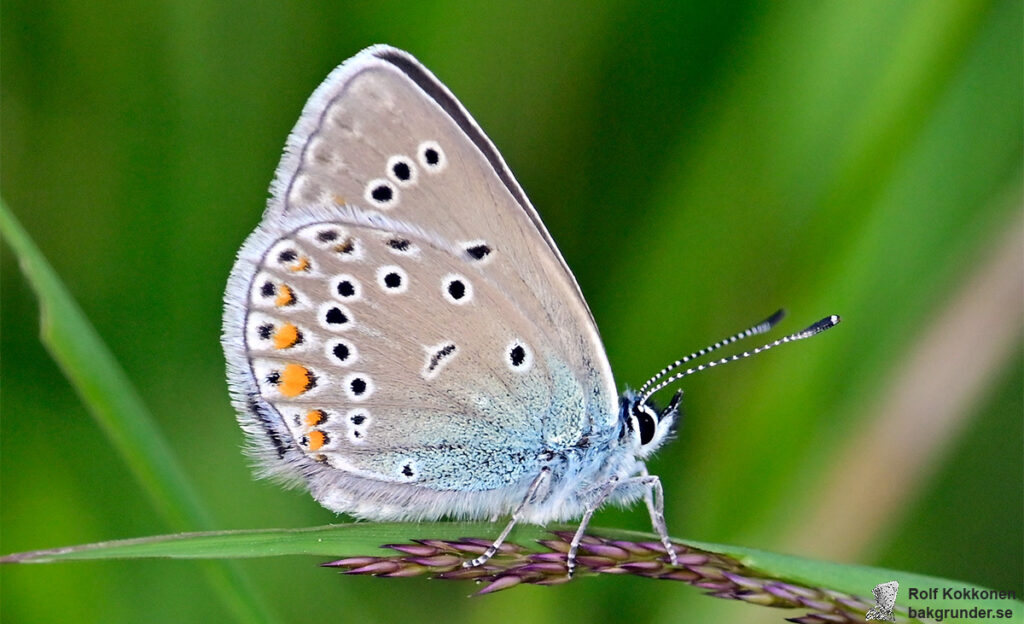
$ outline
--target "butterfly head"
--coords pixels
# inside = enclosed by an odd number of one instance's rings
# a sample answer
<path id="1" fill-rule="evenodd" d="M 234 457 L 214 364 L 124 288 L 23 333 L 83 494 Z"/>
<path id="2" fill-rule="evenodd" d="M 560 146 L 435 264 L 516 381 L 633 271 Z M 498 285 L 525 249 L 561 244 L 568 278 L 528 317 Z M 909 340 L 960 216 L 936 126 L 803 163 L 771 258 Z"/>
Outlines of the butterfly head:
<path id="1" fill-rule="evenodd" d="M 659 410 L 642 395 L 627 391 L 620 399 L 620 412 L 621 436 L 627 439 L 633 450 L 634 456 L 643 459 L 654 453 L 668 438 L 673 432 L 677 424 L 682 391 L 678 391 L 667 405 Z"/>

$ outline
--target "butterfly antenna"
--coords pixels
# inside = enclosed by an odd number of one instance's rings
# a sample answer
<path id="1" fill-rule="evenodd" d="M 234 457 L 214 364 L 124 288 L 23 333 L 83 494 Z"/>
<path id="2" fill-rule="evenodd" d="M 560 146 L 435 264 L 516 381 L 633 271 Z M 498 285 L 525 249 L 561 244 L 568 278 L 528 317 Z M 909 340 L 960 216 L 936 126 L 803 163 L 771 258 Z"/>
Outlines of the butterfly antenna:
<path id="1" fill-rule="evenodd" d="M 680 366 L 690 361 L 703 356 L 745 338 L 755 335 L 762 334 L 768 331 L 785 317 L 785 309 L 779 309 L 769 317 L 751 327 L 728 338 L 721 340 L 698 351 L 692 353 L 668 365 L 644 383 L 637 391 L 637 395 L 643 395 L 648 388 L 662 377 Z"/>
<path id="2" fill-rule="evenodd" d="M 817 322 L 803 330 L 787 336 L 749 351 L 723 358 L 673 374 L 642 394 L 638 404 L 643 405 L 654 394 L 666 386 L 694 373 L 730 362 L 746 358 L 760 353 L 782 344 L 811 337 L 833 327 L 839 323 L 841 319 L 836 315 L 832 315 Z M 764 322 L 767 322 L 776 316 L 774 315 Z"/>

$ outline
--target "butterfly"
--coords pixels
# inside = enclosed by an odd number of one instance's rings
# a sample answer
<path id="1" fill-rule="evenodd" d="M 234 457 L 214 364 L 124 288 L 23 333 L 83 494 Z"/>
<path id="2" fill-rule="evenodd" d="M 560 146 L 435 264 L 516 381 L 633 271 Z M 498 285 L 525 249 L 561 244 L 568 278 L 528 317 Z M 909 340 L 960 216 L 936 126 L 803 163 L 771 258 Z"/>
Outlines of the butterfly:
<path id="1" fill-rule="evenodd" d="M 480 565 L 493 555 L 518 521 L 540 524 L 582 518 L 566 561 L 571 575 L 580 541 L 593 512 L 607 502 L 627 504 L 643 498 L 671 562 L 677 561 L 665 524 L 662 482 L 648 472 L 644 461 L 668 439 L 677 421 L 681 392 L 659 410 L 650 402 L 651 394 L 701 367 L 669 375 L 672 370 L 723 345 L 771 328 L 782 314 L 672 364 L 635 391 L 619 394 L 593 317 L 571 270 L 497 149 L 451 92 L 409 53 L 382 44 L 366 49 L 334 70 L 311 96 L 288 140 L 262 221 L 241 247 L 226 289 L 223 338 L 232 401 L 262 474 L 304 486 L 327 509 L 368 520 L 510 519 L 490 549 L 466 565 Z M 830 316 L 804 332 L 816 333 L 839 320 Z M 806 336 L 795 334 L 766 347 Z"/>

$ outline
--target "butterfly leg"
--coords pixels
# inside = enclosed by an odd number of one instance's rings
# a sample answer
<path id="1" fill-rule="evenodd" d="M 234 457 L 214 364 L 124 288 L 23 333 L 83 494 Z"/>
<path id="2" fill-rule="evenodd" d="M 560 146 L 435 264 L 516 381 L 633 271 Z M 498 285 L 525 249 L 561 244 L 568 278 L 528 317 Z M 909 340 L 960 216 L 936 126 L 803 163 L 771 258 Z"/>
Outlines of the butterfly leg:
<path id="1" fill-rule="evenodd" d="M 641 475 L 622 480 L 614 475 L 604 484 L 595 490 L 594 498 L 588 505 L 570 545 L 567 561 L 569 576 L 573 574 L 576 564 L 576 556 L 584 534 L 594 512 L 606 501 L 613 491 L 621 487 L 645 487 L 644 499 L 647 505 L 653 526 L 666 550 L 672 564 L 677 566 L 678 560 L 677 555 L 668 535 L 664 514 L 664 497 L 663 490 L 659 477 L 648 474 L 644 466 Z"/>
<path id="2" fill-rule="evenodd" d="M 645 500 L 653 526 L 666 550 L 672 565 L 678 565 L 678 557 L 669 537 L 664 514 L 664 494 L 662 485 L 659 477 L 650 475 L 644 465 L 641 469 L 641 476 L 637 478 L 646 482 Z"/>
<path id="3" fill-rule="evenodd" d="M 600 508 L 614 490 L 620 484 L 618 476 L 612 476 L 607 482 L 594 490 L 595 494 L 593 499 L 587 506 L 583 516 L 570 544 L 570 548 L 566 560 L 568 576 L 572 578 L 576 565 L 576 558 L 579 547 L 586 529 L 595 511 Z"/>
<path id="4" fill-rule="evenodd" d="M 513 527 L 521 520 L 526 507 L 535 501 L 542 487 L 546 485 L 550 476 L 550 468 L 544 467 L 531 484 L 522 501 L 514 511 L 508 523 L 495 541 L 486 550 L 483 554 L 476 558 L 463 563 L 464 568 L 474 567 L 484 564 L 495 555 L 510 533 Z"/>

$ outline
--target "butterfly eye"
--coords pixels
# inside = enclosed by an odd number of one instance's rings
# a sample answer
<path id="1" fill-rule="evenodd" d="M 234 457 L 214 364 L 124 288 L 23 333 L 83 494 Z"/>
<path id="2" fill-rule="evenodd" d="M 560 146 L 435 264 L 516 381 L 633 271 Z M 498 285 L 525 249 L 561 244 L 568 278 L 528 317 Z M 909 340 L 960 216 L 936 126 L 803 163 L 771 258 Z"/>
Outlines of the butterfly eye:
<path id="1" fill-rule="evenodd" d="M 637 407 L 633 409 L 633 416 L 637 424 L 637 429 L 641 445 L 646 445 L 653 440 L 656 432 L 656 426 L 655 419 L 647 409 L 643 407 Z"/>

